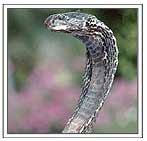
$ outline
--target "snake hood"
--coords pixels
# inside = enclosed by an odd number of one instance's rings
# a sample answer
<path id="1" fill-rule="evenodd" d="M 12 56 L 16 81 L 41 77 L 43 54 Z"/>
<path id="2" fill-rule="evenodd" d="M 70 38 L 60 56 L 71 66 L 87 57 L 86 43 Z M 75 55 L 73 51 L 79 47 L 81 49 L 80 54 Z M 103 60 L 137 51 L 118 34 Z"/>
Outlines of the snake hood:
<path id="1" fill-rule="evenodd" d="M 96 29 L 98 24 L 99 24 L 99 20 L 94 16 L 89 14 L 83 13 L 81 13 L 77 11 L 78 12 L 72 12 L 57 14 L 52 15 L 47 18 L 44 22 L 44 23 L 48 28 L 49 29 L 56 32 L 63 32 L 70 33 L 78 35 L 83 35 L 81 34 L 85 35 L 89 33 L 95 29 Z"/>

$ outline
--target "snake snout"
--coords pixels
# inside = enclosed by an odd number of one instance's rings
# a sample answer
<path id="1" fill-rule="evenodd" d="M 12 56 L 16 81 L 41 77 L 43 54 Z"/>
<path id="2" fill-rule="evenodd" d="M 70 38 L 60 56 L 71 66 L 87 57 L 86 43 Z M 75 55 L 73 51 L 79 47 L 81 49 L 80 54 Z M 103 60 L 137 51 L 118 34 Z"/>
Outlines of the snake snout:
<path id="1" fill-rule="evenodd" d="M 43 25 L 45 25 L 46 28 L 48 25 L 46 21 L 45 22 L 44 20 Z"/>
<path id="2" fill-rule="evenodd" d="M 51 25 L 51 21 L 47 18 L 43 23 L 46 27 L 50 27 Z"/>

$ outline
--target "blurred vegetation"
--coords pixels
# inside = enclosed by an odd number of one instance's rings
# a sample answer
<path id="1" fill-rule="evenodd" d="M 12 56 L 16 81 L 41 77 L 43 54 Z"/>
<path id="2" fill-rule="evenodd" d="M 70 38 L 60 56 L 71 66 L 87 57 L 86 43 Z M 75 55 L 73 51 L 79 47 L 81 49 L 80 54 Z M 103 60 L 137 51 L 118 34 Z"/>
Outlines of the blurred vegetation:
<path id="1" fill-rule="evenodd" d="M 52 14 L 56 13 L 74 11 L 78 9 L 8 9 L 8 52 L 11 59 L 15 67 L 16 70 L 14 74 L 15 78 L 16 86 L 19 90 L 25 83 L 25 79 L 28 74 L 32 69 L 35 64 L 35 53 L 37 44 L 35 41 L 36 36 L 42 34 L 49 37 L 49 31 L 44 28 L 43 23 L 46 17 Z M 119 64 L 117 73 L 117 77 L 121 77 L 125 79 L 130 80 L 136 78 L 137 74 L 137 9 L 79 9 L 83 12 L 89 13 L 95 15 L 102 21 L 112 29 L 116 37 L 119 50 Z M 82 48 L 78 46 L 74 51 L 76 53 L 81 52 Z M 73 54 L 72 49 L 71 54 Z M 17 42 L 13 41 L 17 40 Z"/>
<path id="2" fill-rule="evenodd" d="M 46 117 L 47 110 L 50 116 L 50 111 L 48 110 L 51 106 L 46 104 L 41 97 L 48 95 L 52 97 L 57 97 L 55 101 L 48 99 L 46 100 L 48 104 L 53 103 L 52 105 L 55 110 L 59 109 L 59 117 L 64 117 L 67 110 L 71 114 L 63 105 L 64 103 L 73 105 L 73 98 L 78 97 L 75 92 L 71 92 L 70 86 L 72 80 L 74 90 L 78 92 L 81 84 L 81 74 L 82 70 L 80 65 L 84 62 L 85 56 L 85 49 L 80 41 L 69 35 L 68 34 L 51 32 L 44 27 L 43 22 L 48 16 L 56 13 L 76 11 L 77 9 L 18 9 L 14 9 L 8 8 L 8 60 L 12 65 L 12 69 L 8 66 L 13 79 L 14 87 L 17 99 L 11 95 L 12 92 L 9 89 L 8 94 L 10 95 L 10 105 L 9 112 L 10 123 L 12 123 L 20 121 L 20 128 L 17 124 L 14 126 L 18 126 L 18 130 L 12 129 L 12 132 L 19 132 L 22 126 L 23 116 L 18 116 L 17 108 L 24 114 L 23 112 L 29 111 L 28 118 L 31 112 L 34 113 L 33 104 L 34 104 L 37 110 L 40 108 L 40 113 L 45 116 L 47 122 L 48 122 L 48 114 Z M 137 133 L 137 85 L 136 81 L 137 75 L 137 29 L 137 9 L 121 9 L 80 9 L 81 12 L 83 12 L 95 15 L 98 19 L 102 21 L 111 28 L 115 35 L 119 51 L 119 63 L 116 78 L 112 99 L 110 99 L 109 105 L 105 104 L 107 108 L 107 113 L 113 107 L 115 114 L 110 112 L 110 116 L 106 116 L 98 118 L 100 124 L 106 117 L 113 118 L 109 120 L 110 126 L 98 125 L 97 132 L 100 133 Z M 56 123 L 48 130 L 51 132 L 59 132 L 59 134 L 64 127 L 58 126 L 57 121 L 53 121 Z M 26 132 L 39 132 L 33 127 L 32 131 L 29 126 Z M 38 112 L 32 116 L 32 120 L 30 123 L 34 121 L 38 114 Z M 54 110 L 50 109 L 54 115 L 53 119 L 58 118 Z M 128 112 L 130 109 L 133 109 L 130 116 Z M 122 113 L 127 115 L 121 119 Z M 37 122 L 42 124 L 43 119 Z M 43 77 L 48 77 L 48 81 Z M 38 102 L 38 99 L 42 100 L 42 102 Z M 41 108 L 43 102 L 45 106 Z M 62 88 L 65 83 L 70 85 L 66 85 Z M 25 95 L 24 99 L 20 96 Z M 23 126 L 27 125 L 25 121 Z M 31 84 L 29 87 L 26 83 Z M 60 112 L 61 109 L 66 111 Z M 52 87 L 48 86 L 48 82 Z M 69 100 L 65 100 L 68 96 Z M 124 107 L 125 111 L 121 111 Z M 10 128 L 12 126 L 14 124 L 10 124 Z M 64 91 L 67 91 L 66 96 Z M 64 96 L 59 97 L 60 94 Z M 117 114 L 120 114 L 118 118 Z M 56 106 L 53 106 L 54 103 Z M 112 106 L 116 103 L 116 105 Z"/>

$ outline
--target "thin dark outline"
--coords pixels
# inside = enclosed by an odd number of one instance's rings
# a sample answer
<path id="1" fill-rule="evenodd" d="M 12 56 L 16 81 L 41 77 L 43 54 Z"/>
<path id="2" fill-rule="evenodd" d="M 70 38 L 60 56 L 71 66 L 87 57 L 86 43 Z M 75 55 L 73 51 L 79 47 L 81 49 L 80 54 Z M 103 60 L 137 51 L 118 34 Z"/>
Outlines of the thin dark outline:
<path id="1" fill-rule="evenodd" d="M 141 77 L 142 87 L 143 85 L 143 8 L 143 4 L 3 4 L 2 7 L 2 22 L 3 20 L 2 25 L 2 47 L 3 45 L 2 52 L 2 62 L 3 66 L 2 73 L 3 78 L 2 76 L 3 81 L 2 88 L 3 95 L 2 96 L 2 110 L 3 114 L 2 119 L 3 125 L 2 123 L 3 128 L 2 133 L 3 138 L 143 138 L 143 87 L 142 88 L 142 108 L 141 106 L 142 112 L 142 122 L 141 120 L 142 126 L 141 124 L 142 130 L 142 136 L 140 137 L 5 137 L 4 134 L 4 6 L 7 5 L 21 5 L 19 6 L 24 5 L 70 5 L 68 6 L 73 5 L 136 5 L 141 6 L 141 11 L 142 17 L 141 22 L 142 26 L 141 30 L 142 34 L 141 46 L 142 48 L 141 48 L 142 61 L 141 59 L 142 63 L 141 65 L 142 69 L 142 73 L 141 75 L 142 79 Z M 137 110 L 138 112 L 139 103 L 138 105 L 139 99 L 137 102 Z M 138 74 L 137 76 L 137 85 L 138 83 L 138 79 L 139 75 Z M 104 134 L 115 134 L 113 133 L 101 133 Z M 139 29 L 139 22 L 138 23 L 137 32 Z M 128 134 L 126 133 L 115 133 L 118 134 Z M 137 115 L 137 119 L 139 122 L 138 117 L 139 111 Z M 7 61 L 7 69 L 8 67 L 8 59 Z M 130 134 L 137 134 L 135 133 L 127 133 Z M 137 61 L 139 60 L 139 57 L 136 58 L 138 58 Z M 138 91 L 138 86 L 137 88 L 137 93 Z M 138 98 L 138 93 L 137 95 L 137 100 Z M 137 128 L 139 123 L 138 121 Z M 7 88 L 8 90 L 8 86 L 7 84 Z M 41 133 L 37 133 L 35 134 L 39 134 Z M 49 133 L 45 133 L 43 134 L 47 134 Z M 138 17 L 138 22 L 139 20 L 139 19 Z M 139 62 L 138 65 L 139 67 Z M 137 133 L 138 135 L 138 130 Z M 105 9 L 104 7 L 103 9 Z M 107 9 L 109 9 L 108 7 Z M 138 7 L 137 9 L 139 9 Z M 139 70 L 138 73 L 139 74 Z M 23 134 L 22 132 L 21 134 Z M 7 52 L 8 54 L 8 51 Z M 8 80 L 8 77 L 7 78 Z"/>
<path id="2" fill-rule="evenodd" d="M 144 5 L 142 4 L 2 4 L 5 5 Z"/>
<path id="3" fill-rule="evenodd" d="M 138 105 L 139 101 L 138 99 L 137 101 L 137 133 L 99 133 L 102 134 L 111 134 L 109 135 L 114 134 L 138 134 L 139 120 L 138 121 L 139 117 L 138 119 L 139 111 L 138 113 L 139 109 L 138 111 L 139 103 Z M 8 133 L 7 131 L 7 134 L 42 134 L 40 135 L 45 134 L 51 134 L 49 135 L 53 134 L 57 135 L 60 133 Z M 138 19 L 139 15 L 138 8 L 124 8 L 127 9 L 137 9 L 137 35 L 138 35 L 139 17 Z M 53 9 L 53 8 L 6 8 L 9 9 Z M 125 9 L 123 8 L 98 8 L 101 9 Z M 138 98 L 138 81 L 139 83 L 138 79 L 138 75 L 137 78 L 137 100 Z M 138 68 L 139 64 L 138 66 L 139 62 L 138 64 L 139 60 L 139 58 L 137 55 L 137 71 L 139 67 Z M 85 133 L 88 134 L 99 134 L 97 133 Z M 7 103 L 7 112 L 8 110 L 8 101 Z M 74 10 L 78 8 L 70 8 L 70 9 L 74 9 Z M 84 9 L 91 9 L 89 8 L 81 8 Z M 63 133 L 61 134 L 65 134 L 65 135 L 69 133 Z M 67 9 L 69 8 L 60 8 L 63 9 Z M 7 57 L 8 55 L 8 49 L 7 51 Z M 8 61 L 7 63 L 7 69 L 8 67 Z M 7 78 L 7 83 L 8 81 L 8 76 Z M 8 118 L 8 113 L 7 115 L 7 120 Z M 97 9 L 95 8 L 90 8 L 93 9 Z M 7 130 L 8 128 L 8 124 L 7 125 Z M 55 8 L 54 9 L 58 9 L 59 8 Z M 137 47 L 137 51 L 138 53 L 138 49 Z M 75 133 L 71 133 L 69 134 L 73 134 Z M 138 40 L 137 43 L 138 45 Z M 76 133 L 79 134 L 81 133 Z M 80 7 L 79 9 L 81 9 Z M 8 28 L 7 31 L 8 32 Z M 8 35 L 8 33 L 6 34 Z M 8 123 L 8 121 L 6 122 Z M 7 20 L 8 22 L 8 19 Z"/>
<path id="4" fill-rule="evenodd" d="M 2 7 L 2 22 L 3 20 L 2 25 L 2 67 L 3 65 L 2 70 L 2 80 L 3 78 L 2 83 L 3 81 L 2 86 L 2 94 L 3 92 L 2 97 L 2 136 L 4 139 L 4 4 Z"/>
<path id="5" fill-rule="evenodd" d="M 141 74 L 142 73 L 141 75 L 142 79 L 141 77 L 142 90 L 141 88 L 142 94 L 142 99 L 141 100 L 142 104 L 142 108 L 141 106 L 142 110 L 142 118 L 141 116 L 142 122 L 142 126 L 141 124 L 142 132 L 142 139 L 144 134 L 143 133 L 143 4 L 141 4 L 141 8 L 142 6 L 141 11 L 141 15 L 142 13 L 141 20 L 141 25 L 142 23 L 141 32 L 141 39 L 142 37 L 141 44 L 142 49 L 141 47 L 142 51 L 141 54 L 142 52 L 141 56 L 142 54 L 141 60 L 142 58 L 141 62 L 142 60 L 141 64 L 142 70 Z M 138 31 L 139 29 L 139 24 L 138 26 Z M 139 66 L 139 62 L 138 65 Z M 138 68 L 139 68 L 140 67 L 138 67 Z M 138 72 L 139 74 L 139 71 Z M 138 76 L 139 78 L 139 75 Z"/>

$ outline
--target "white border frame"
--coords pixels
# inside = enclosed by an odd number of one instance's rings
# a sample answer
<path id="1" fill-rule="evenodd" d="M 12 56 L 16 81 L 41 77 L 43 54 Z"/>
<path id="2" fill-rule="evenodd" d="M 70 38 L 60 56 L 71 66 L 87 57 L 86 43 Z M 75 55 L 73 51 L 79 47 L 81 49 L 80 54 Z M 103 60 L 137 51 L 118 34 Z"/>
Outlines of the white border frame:
<path id="1" fill-rule="evenodd" d="M 122 137 L 126 138 L 128 137 L 129 138 L 142 137 L 143 134 L 142 133 L 142 109 L 142 76 L 142 12 L 143 8 L 141 4 L 130 5 L 126 4 L 122 5 L 112 5 L 107 5 L 87 4 L 75 4 L 71 5 L 66 4 L 66 5 L 63 4 L 59 5 L 53 4 L 51 5 L 3 5 L 4 7 L 4 24 L 3 22 L 4 28 L 4 34 L 3 32 L 4 38 L 4 62 L 4 86 L 4 95 L 3 93 L 4 99 L 4 112 L 3 119 L 4 123 L 3 132 L 3 137 L 7 137 L 11 138 L 16 137 L 39 137 L 43 138 L 50 137 L 56 137 L 60 138 L 65 137 L 70 137 L 70 138 L 74 137 L 78 138 L 76 137 L 95 137 L 108 138 L 117 137 L 122 138 Z M 138 134 L 8 134 L 7 131 L 7 68 L 8 70 L 7 65 L 7 8 L 138 8 L 138 126 Z"/>

